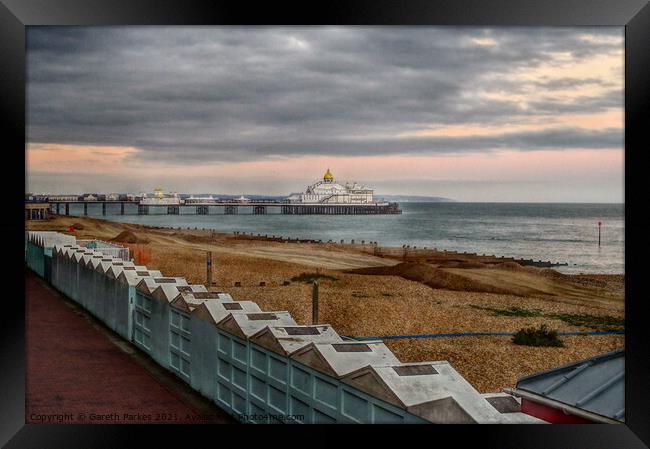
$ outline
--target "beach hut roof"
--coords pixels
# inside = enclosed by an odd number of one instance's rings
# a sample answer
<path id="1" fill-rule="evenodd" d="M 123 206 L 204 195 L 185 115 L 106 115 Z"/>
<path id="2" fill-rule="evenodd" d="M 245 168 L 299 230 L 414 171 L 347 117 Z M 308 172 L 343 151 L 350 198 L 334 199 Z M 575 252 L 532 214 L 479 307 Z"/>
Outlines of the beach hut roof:
<path id="1" fill-rule="evenodd" d="M 85 254 L 85 250 L 83 249 L 79 249 L 72 254 L 72 260 L 73 260 L 77 263 L 79 263 Z"/>
<path id="2" fill-rule="evenodd" d="M 111 265 L 105 272 L 106 276 L 113 279 L 117 279 L 122 271 L 136 271 L 135 265 L 131 262 L 125 262 L 120 265 Z"/>
<path id="3" fill-rule="evenodd" d="M 101 263 L 101 258 L 102 260 L 103 256 L 102 254 L 96 254 L 90 259 L 89 264 L 86 265 L 89 266 L 93 269 L 96 270 L 98 265 Z"/>
<path id="4" fill-rule="evenodd" d="M 177 277 L 164 277 L 146 277 L 141 280 L 137 286 L 138 291 L 140 291 L 145 294 L 150 295 L 161 285 L 188 285 L 187 281 L 183 278 Z"/>
<path id="5" fill-rule="evenodd" d="M 287 356 L 312 342 L 325 343 L 338 343 L 343 341 L 333 327 L 327 324 L 320 325 L 273 326 L 267 326 L 252 336 L 250 340 L 263 347 L 279 354 Z"/>
<path id="6" fill-rule="evenodd" d="M 262 311 L 255 302 L 249 301 L 223 301 L 219 299 L 214 299 L 194 300 L 199 302 L 187 302 L 187 295 L 182 295 L 176 300 L 184 301 L 189 310 L 193 310 L 194 316 L 215 325 L 224 319 L 228 315 L 232 313 L 257 313 Z"/>
<path id="7" fill-rule="evenodd" d="M 217 323 L 217 327 L 238 337 L 245 339 L 259 331 L 261 329 L 269 325 L 278 326 L 293 325 L 297 324 L 287 311 L 277 311 L 267 312 L 262 312 L 249 313 L 241 312 L 233 312 Z"/>
<path id="8" fill-rule="evenodd" d="M 141 270 L 136 267 L 135 266 L 136 270 L 124 270 L 120 271 L 116 278 L 121 282 L 135 287 L 139 284 L 142 279 L 156 276 L 156 277 L 160 276 L 160 272 L 153 270 Z"/>
<path id="9" fill-rule="evenodd" d="M 108 258 L 104 256 L 99 263 L 95 269 L 97 271 L 104 274 L 113 266 L 124 266 L 125 263 L 130 263 L 118 258 Z"/>
<path id="10" fill-rule="evenodd" d="M 474 388 L 446 361 L 401 364 L 371 365 L 360 368 L 344 376 L 341 381 L 356 388 L 434 423 L 488 423 L 511 422 L 531 422 L 540 421 L 520 413 L 516 417 L 506 410 L 502 413 Z M 518 408 L 512 411 L 519 412 Z M 501 415 L 510 415 L 505 418 Z"/>
<path id="11" fill-rule="evenodd" d="M 185 310 L 193 310 L 193 309 L 207 300 L 216 301 L 221 301 L 234 302 L 234 300 L 224 299 L 224 295 L 218 292 L 198 291 L 194 291 L 184 288 L 179 288 L 181 294 L 173 300 L 171 304 L 175 307 Z"/>
<path id="12" fill-rule="evenodd" d="M 76 244 L 76 238 L 73 236 L 71 236 L 54 231 L 28 231 L 28 239 L 39 246 L 46 248 L 52 248 L 58 244 Z"/>
<path id="13" fill-rule="evenodd" d="M 519 379 L 516 385 L 516 390 L 529 393 L 528 399 L 533 401 L 537 398 L 557 403 L 559 409 L 562 405 L 571 407 L 600 416 L 612 421 L 625 422 L 625 355 L 624 348 L 607 353 L 598 355 L 594 357 L 536 373 Z"/>
<path id="14" fill-rule="evenodd" d="M 292 354 L 291 358 L 303 364 L 338 379 L 358 369 L 371 364 L 383 365 L 390 364 L 401 364 L 395 356 L 381 341 L 344 341 L 337 343 L 322 343 L 312 342 Z"/>
<path id="15" fill-rule="evenodd" d="M 65 247 L 64 246 L 62 255 L 67 259 L 72 259 L 74 253 L 80 249 L 79 247 L 73 246 L 71 247 Z"/>

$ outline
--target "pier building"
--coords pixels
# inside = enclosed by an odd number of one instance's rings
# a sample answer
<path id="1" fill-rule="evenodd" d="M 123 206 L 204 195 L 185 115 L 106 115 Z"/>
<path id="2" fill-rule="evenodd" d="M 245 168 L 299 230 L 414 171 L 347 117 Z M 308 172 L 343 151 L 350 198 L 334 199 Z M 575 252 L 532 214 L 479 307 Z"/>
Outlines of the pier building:
<path id="1" fill-rule="evenodd" d="M 329 168 L 328 168 L 321 181 L 319 181 L 307 187 L 305 193 L 295 193 L 290 195 L 287 199 L 290 203 L 307 204 L 370 204 L 374 203 L 373 196 L 374 191 L 355 182 L 343 185 L 335 181 L 334 177 Z"/>
<path id="2" fill-rule="evenodd" d="M 158 187 L 154 191 L 153 195 L 146 193 L 142 193 L 141 198 L 140 205 L 180 205 L 181 201 L 178 193 L 173 192 L 169 194 L 164 194 L 162 188 Z"/>

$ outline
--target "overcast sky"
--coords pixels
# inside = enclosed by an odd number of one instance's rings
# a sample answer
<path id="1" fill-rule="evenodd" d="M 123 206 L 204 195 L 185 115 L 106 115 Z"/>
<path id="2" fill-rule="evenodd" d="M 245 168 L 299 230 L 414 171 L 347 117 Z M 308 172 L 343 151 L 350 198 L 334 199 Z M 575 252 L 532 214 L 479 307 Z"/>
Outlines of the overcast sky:
<path id="1" fill-rule="evenodd" d="M 27 34 L 27 190 L 35 192 L 150 192 L 157 186 L 182 192 L 249 193 L 286 194 L 303 189 L 330 168 L 339 181 L 357 181 L 375 188 L 377 194 L 405 194 L 443 196 L 462 201 L 560 201 L 623 202 L 623 28 L 336 27 L 29 27 Z"/>

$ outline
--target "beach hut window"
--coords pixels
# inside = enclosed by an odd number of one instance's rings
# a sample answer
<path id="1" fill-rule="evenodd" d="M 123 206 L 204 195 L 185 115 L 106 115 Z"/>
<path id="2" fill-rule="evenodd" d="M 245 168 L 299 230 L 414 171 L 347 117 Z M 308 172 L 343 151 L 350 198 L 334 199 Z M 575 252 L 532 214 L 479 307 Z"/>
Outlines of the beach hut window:
<path id="1" fill-rule="evenodd" d="M 316 327 L 284 327 L 284 329 L 287 333 L 289 335 L 320 335 L 320 330 Z"/>
<path id="2" fill-rule="evenodd" d="M 177 289 L 180 292 L 192 292 L 192 290 L 191 286 L 178 286 Z"/>
<path id="3" fill-rule="evenodd" d="M 210 292 L 193 292 L 193 296 L 197 299 L 217 299 L 219 298 L 218 293 Z"/>
<path id="4" fill-rule="evenodd" d="M 134 271 L 136 270 L 135 267 L 124 267 L 124 270 Z"/>
<path id="5" fill-rule="evenodd" d="M 364 344 L 332 344 L 332 347 L 338 352 L 372 352 L 372 349 L 368 345 Z"/>
<path id="6" fill-rule="evenodd" d="M 248 314 L 247 317 L 250 320 L 276 320 L 278 319 L 276 315 L 271 313 L 260 313 L 256 314 Z"/>
<path id="7" fill-rule="evenodd" d="M 136 271 L 136 274 L 139 276 L 147 276 L 150 274 L 146 271 Z"/>
<path id="8" fill-rule="evenodd" d="M 171 343 L 172 347 L 179 349 L 180 349 L 180 337 L 177 333 L 173 332 L 171 332 Z"/>
<path id="9" fill-rule="evenodd" d="M 502 397 L 490 397 L 486 399 L 495 409 L 501 413 L 515 413 L 521 411 L 521 407 L 518 401 L 514 397 L 510 396 L 504 396 Z"/>
<path id="10" fill-rule="evenodd" d="M 430 375 L 439 374 L 432 365 L 412 365 L 410 366 L 396 366 L 392 369 L 400 376 Z"/>
<path id="11" fill-rule="evenodd" d="M 176 279 L 172 278 L 154 278 L 154 281 L 157 283 L 176 283 Z"/>
<path id="12" fill-rule="evenodd" d="M 189 318 L 185 316 L 181 316 L 181 329 L 185 331 L 189 331 L 189 322 L 190 322 Z"/>
<path id="13" fill-rule="evenodd" d="M 180 348 L 183 353 L 189 356 L 190 354 L 191 348 L 191 344 L 190 340 L 184 337 L 182 337 L 180 342 L 181 344 Z"/>
<path id="14" fill-rule="evenodd" d="M 190 365 L 189 361 L 185 360 L 186 359 L 181 359 L 181 373 L 188 377 L 190 376 Z"/>
<path id="15" fill-rule="evenodd" d="M 176 327 L 180 327 L 180 315 L 178 312 L 172 311 L 171 312 L 171 322 L 172 326 Z"/>
<path id="16" fill-rule="evenodd" d="M 224 303 L 223 305 L 224 309 L 229 310 L 242 310 L 242 308 L 241 304 L 235 303 Z"/>
<path id="17" fill-rule="evenodd" d="M 175 369 L 179 369 L 180 367 L 180 356 L 173 352 L 170 353 L 171 359 L 170 358 L 171 366 L 175 368 Z"/>

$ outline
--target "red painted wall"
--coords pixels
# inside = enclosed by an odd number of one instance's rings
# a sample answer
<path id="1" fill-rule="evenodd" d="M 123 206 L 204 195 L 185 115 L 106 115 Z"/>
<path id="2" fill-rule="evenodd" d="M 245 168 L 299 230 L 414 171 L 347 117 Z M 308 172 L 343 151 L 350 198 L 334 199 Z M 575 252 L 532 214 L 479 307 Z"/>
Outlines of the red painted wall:
<path id="1" fill-rule="evenodd" d="M 575 415 L 565 414 L 562 410 L 554 408 L 534 402 L 525 398 L 522 398 L 521 412 L 522 412 L 554 424 L 592 424 L 596 422 Z"/>

